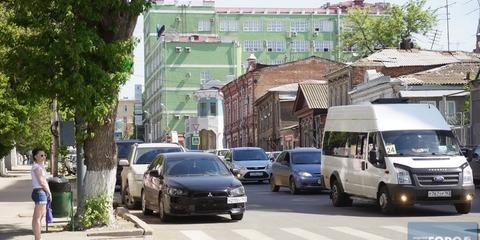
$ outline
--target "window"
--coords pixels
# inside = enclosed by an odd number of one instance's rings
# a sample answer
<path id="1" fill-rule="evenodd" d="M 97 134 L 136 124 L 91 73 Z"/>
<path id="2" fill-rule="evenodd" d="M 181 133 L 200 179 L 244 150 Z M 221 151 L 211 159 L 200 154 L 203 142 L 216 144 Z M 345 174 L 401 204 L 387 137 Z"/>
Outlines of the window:
<path id="1" fill-rule="evenodd" d="M 128 106 L 126 104 L 124 107 L 124 112 L 127 112 L 128 110 Z"/>
<path id="2" fill-rule="evenodd" d="M 252 20 L 244 22 L 243 27 L 243 31 L 248 32 L 258 32 L 262 31 L 263 26 L 262 25 L 262 21 L 260 20 Z"/>
<path id="3" fill-rule="evenodd" d="M 221 21 L 220 22 L 220 32 L 235 32 L 239 30 L 239 22 L 234 20 L 223 20 Z"/>
<path id="4" fill-rule="evenodd" d="M 216 102 L 211 102 L 210 105 L 210 114 L 211 116 L 215 116 L 217 115 L 217 111 L 216 106 L 217 106 Z"/>
<path id="5" fill-rule="evenodd" d="M 200 102 L 199 105 L 200 105 L 199 108 L 199 113 L 200 117 L 204 117 L 208 115 L 207 103 L 203 102 Z"/>
<path id="6" fill-rule="evenodd" d="M 270 32 L 282 32 L 283 30 L 283 22 L 276 20 L 272 21 L 269 21 L 267 27 L 267 31 Z"/>
<path id="7" fill-rule="evenodd" d="M 202 72 L 200 74 L 200 78 L 201 84 L 204 84 L 210 80 L 210 73 L 207 71 Z"/>
<path id="8" fill-rule="evenodd" d="M 200 20 L 198 23 L 198 31 L 200 32 L 207 31 L 211 31 L 211 24 L 210 20 Z"/>
<path id="9" fill-rule="evenodd" d="M 293 21 L 290 26 L 290 31 L 295 32 L 307 32 L 309 28 L 309 23 L 307 21 L 303 20 L 298 20 L 300 21 Z"/>
<path id="10" fill-rule="evenodd" d="M 293 41 L 292 44 L 292 52 L 307 52 L 309 48 L 309 42 L 307 41 L 303 41 L 303 40 L 301 41 Z"/>
<path id="11" fill-rule="evenodd" d="M 277 40 L 268 40 L 266 46 L 267 44 L 267 51 L 270 52 L 283 52 L 285 51 L 285 47 L 286 43 L 285 41 Z"/>
<path id="12" fill-rule="evenodd" d="M 368 133 L 339 132 L 325 132 L 324 145 L 323 143 L 325 155 L 328 155 L 341 157 L 360 158 L 364 158 L 364 147 Z"/>
<path id="13" fill-rule="evenodd" d="M 333 47 L 333 41 L 315 41 L 315 52 L 327 52 L 332 51 Z"/>
<path id="14" fill-rule="evenodd" d="M 319 32 L 333 32 L 333 21 L 327 20 L 320 20 L 322 21 L 318 21 L 314 22 L 314 31 Z"/>
<path id="15" fill-rule="evenodd" d="M 258 52 L 263 50 L 262 44 L 262 40 L 245 40 L 244 43 L 244 50 L 247 52 Z"/>

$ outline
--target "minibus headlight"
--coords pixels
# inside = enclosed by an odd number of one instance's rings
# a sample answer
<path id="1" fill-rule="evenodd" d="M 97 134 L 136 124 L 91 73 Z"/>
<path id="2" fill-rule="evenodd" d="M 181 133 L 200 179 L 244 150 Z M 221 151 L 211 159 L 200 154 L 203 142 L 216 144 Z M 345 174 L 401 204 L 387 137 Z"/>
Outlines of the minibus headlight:
<path id="1" fill-rule="evenodd" d="M 400 168 L 396 168 L 397 174 L 398 185 L 399 184 L 412 184 L 411 177 L 410 179 L 410 174 L 407 170 Z"/>
<path id="2" fill-rule="evenodd" d="M 469 167 L 467 167 L 463 169 L 463 183 L 464 187 L 466 185 L 473 185 L 473 176 L 472 169 Z"/>

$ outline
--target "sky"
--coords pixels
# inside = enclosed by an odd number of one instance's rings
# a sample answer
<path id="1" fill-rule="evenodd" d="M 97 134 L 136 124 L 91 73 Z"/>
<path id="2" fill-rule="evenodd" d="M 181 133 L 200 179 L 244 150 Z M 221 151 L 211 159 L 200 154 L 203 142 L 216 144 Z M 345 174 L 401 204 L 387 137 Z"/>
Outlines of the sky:
<path id="1" fill-rule="evenodd" d="M 475 47 L 475 38 L 480 12 L 479 8 L 480 0 L 448 0 L 450 21 L 449 20 L 450 32 L 450 50 L 455 50 L 472 51 Z M 414 41 L 424 49 L 447 50 L 447 27 L 446 0 L 427 0 L 427 7 L 433 9 L 437 9 L 438 23 L 434 29 L 425 36 L 414 36 Z M 216 7 L 251 7 L 266 8 L 270 7 L 299 8 L 319 7 L 328 2 L 332 3 L 337 3 L 341 0 L 242 0 L 216 0 Z M 126 98 L 130 99 L 134 99 L 134 84 L 144 84 L 144 61 L 143 57 L 144 53 L 142 36 L 143 30 L 143 17 L 140 15 L 134 33 L 134 37 L 138 38 L 140 41 L 134 51 L 134 73 L 120 91 L 120 99 Z M 387 2 L 401 5 L 409 1 L 407 0 L 364 0 L 368 3 L 381 2 Z M 192 4 L 202 2 L 199 0 L 178 0 L 179 3 L 186 2 L 184 3 L 192 2 Z M 437 34 L 437 41 L 432 45 L 432 41 L 435 31 Z"/>

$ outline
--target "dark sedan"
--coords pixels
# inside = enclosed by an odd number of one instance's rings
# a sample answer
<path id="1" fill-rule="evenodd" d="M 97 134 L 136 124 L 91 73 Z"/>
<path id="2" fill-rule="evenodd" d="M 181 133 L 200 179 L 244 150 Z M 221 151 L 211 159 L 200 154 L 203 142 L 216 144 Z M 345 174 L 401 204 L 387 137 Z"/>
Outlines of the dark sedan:
<path id="1" fill-rule="evenodd" d="M 292 194 L 296 194 L 301 190 L 312 190 L 324 188 L 324 185 L 320 182 L 321 176 L 320 177 L 321 159 L 321 150 L 314 148 L 296 148 L 296 149 L 284 151 L 280 154 L 272 165 L 272 172 L 270 180 L 271 190 L 274 192 L 278 191 L 281 186 L 289 187 Z"/>
<path id="2" fill-rule="evenodd" d="M 142 212 L 147 215 L 154 211 L 158 212 L 162 221 L 168 221 L 171 216 L 211 215 L 224 214 L 230 214 L 232 220 L 242 220 L 247 200 L 245 190 L 240 181 L 236 179 L 229 168 L 217 156 L 208 153 L 186 152 L 181 153 L 174 153 L 160 154 L 152 161 L 144 175 L 142 194 Z"/>

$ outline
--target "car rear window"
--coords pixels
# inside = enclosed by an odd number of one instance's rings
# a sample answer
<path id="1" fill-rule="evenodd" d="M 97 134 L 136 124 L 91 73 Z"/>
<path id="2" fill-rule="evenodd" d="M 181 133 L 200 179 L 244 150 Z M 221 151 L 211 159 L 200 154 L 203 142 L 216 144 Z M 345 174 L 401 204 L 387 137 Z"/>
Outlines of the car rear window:
<path id="1" fill-rule="evenodd" d="M 244 149 L 240 150 L 235 150 L 235 151 L 233 155 L 233 160 L 236 161 L 249 161 L 264 160 L 268 160 L 268 157 L 264 151 L 259 149 Z"/>
<path id="2" fill-rule="evenodd" d="M 321 152 L 293 152 L 295 153 L 291 153 L 292 161 L 293 164 L 320 164 L 321 162 Z"/>
<path id="3" fill-rule="evenodd" d="M 179 147 L 158 147 L 154 148 L 138 148 L 134 163 L 137 164 L 150 164 L 157 155 L 161 153 L 163 153 L 182 152 L 182 149 Z"/>

